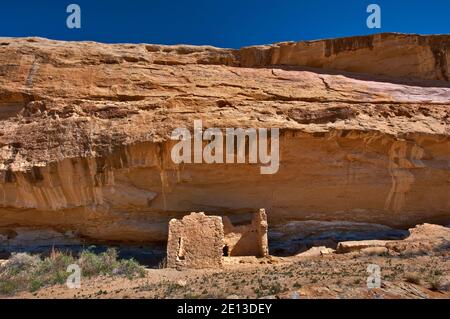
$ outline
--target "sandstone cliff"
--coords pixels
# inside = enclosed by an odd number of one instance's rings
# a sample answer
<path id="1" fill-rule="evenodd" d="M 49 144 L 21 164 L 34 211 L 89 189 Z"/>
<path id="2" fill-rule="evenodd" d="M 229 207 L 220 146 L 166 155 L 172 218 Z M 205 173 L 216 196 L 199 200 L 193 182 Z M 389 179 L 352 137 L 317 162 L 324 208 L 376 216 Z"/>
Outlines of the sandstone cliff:
<path id="1" fill-rule="evenodd" d="M 376 223 L 405 228 L 421 222 L 450 223 L 450 82 L 450 35 L 428 36 L 392 34 L 253 47 L 236 50 L 206 47 L 133 44 L 114 45 L 86 42 L 61 42 L 35 38 L 16 39 L 0 38 L 0 240 L 12 240 L 22 229 L 45 229 L 94 239 L 129 241 L 166 241 L 168 219 L 196 211 L 234 215 L 266 208 L 270 224 L 301 220 L 341 220 Z M 260 175 L 259 166 L 247 164 L 191 164 L 175 165 L 170 159 L 170 132 L 178 126 L 191 128 L 195 119 L 202 119 L 205 127 L 280 127 L 280 171 L 274 175 Z"/>

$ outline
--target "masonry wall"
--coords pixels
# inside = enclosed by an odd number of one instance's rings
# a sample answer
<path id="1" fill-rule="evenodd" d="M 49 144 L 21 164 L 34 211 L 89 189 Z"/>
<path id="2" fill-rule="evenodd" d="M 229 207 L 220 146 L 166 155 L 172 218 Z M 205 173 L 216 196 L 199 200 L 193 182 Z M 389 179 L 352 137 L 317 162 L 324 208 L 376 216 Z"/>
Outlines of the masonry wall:
<path id="1" fill-rule="evenodd" d="M 203 213 L 193 213 L 180 219 L 182 220 L 172 219 L 169 223 L 169 231 L 167 249 L 167 267 L 180 269 L 185 268 L 192 268 L 196 269 L 207 268 L 221 268 L 223 265 L 223 256 L 224 236 L 222 218 L 217 216 L 207 216 Z"/>
<path id="2" fill-rule="evenodd" d="M 233 256 L 249 256 L 264 257 L 269 255 L 267 232 L 268 228 L 267 217 L 264 209 L 261 209 L 259 212 L 254 214 L 250 223 L 245 225 L 234 226 L 227 217 L 223 217 L 224 233 L 224 255 Z"/>

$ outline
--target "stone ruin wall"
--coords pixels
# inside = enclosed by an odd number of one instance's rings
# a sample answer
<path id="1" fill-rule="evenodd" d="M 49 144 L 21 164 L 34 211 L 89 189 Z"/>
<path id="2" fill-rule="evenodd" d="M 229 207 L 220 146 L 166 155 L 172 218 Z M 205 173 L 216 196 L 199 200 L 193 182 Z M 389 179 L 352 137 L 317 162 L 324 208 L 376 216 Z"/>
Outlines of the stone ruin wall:
<path id="1" fill-rule="evenodd" d="M 269 255 L 267 233 L 268 228 L 267 217 L 264 209 L 261 209 L 258 213 L 254 214 L 250 224 L 234 226 L 228 217 L 222 217 L 223 221 L 225 238 L 224 239 L 224 256 L 249 256 L 264 257 Z"/>
<path id="2" fill-rule="evenodd" d="M 261 257 L 265 257 L 269 255 L 267 233 L 268 228 L 266 212 L 263 208 L 257 213 L 253 214 L 252 221 L 248 224 L 234 226 L 231 222 L 228 217 L 211 216 L 207 216 L 203 213 L 193 213 L 180 219 L 172 219 L 169 223 L 169 233 L 167 247 L 167 268 L 183 269 L 190 268 L 196 269 L 207 268 L 221 268 L 223 265 L 223 257 L 250 256 Z"/>
<path id="3" fill-rule="evenodd" d="M 207 216 L 203 213 L 193 213 L 184 217 L 180 220 L 172 219 L 169 224 L 169 231 L 167 247 L 167 267 L 172 268 L 192 268 L 196 269 L 207 268 L 222 268 L 223 236 L 223 228 L 222 219 L 217 216 Z"/>

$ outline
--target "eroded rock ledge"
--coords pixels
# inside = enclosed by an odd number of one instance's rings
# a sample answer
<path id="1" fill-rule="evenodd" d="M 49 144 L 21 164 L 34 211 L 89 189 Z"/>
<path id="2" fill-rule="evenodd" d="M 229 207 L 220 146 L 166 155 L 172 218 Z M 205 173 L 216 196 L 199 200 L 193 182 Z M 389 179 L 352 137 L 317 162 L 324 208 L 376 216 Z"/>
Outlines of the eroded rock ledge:
<path id="1" fill-rule="evenodd" d="M 161 241 L 166 239 L 168 219 L 194 211 L 227 214 L 237 219 L 249 212 L 265 206 L 271 225 L 298 220 L 342 220 L 376 223 L 405 228 L 423 222 L 450 223 L 450 143 L 449 135 L 450 109 L 449 61 L 450 35 L 428 36 L 393 34 L 381 34 L 373 36 L 268 45 L 237 50 L 208 47 L 147 45 L 112 45 L 84 42 L 63 42 L 34 38 L 19 39 L 1 38 L 0 43 L 0 226 L 4 238 L 14 237 L 20 227 L 52 229 L 94 239 L 128 241 Z M 205 127 L 276 127 L 281 129 L 280 151 L 281 161 L 279 173 L 271 176 L 261 176 L 257 165 L 174 165 L 170 158 L 171 143 L 168 139 L 173 129 L 180 126 L 191 128 L 195 119 L 202 119 Z"/>

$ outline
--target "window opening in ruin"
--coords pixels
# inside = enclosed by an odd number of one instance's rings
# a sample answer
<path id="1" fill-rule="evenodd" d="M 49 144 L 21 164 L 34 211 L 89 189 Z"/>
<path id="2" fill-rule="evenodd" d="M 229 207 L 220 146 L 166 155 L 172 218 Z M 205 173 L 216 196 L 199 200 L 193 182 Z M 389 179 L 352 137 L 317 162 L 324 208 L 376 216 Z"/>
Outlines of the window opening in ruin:
<path id="1" fill-rule="evenodd" d="M 178 248 L 177 259 L 179 260 L 183 260 L 185 259 L 184 252 L 183 241 L 182 237 L 179 237 L 178 244 Z"/>

